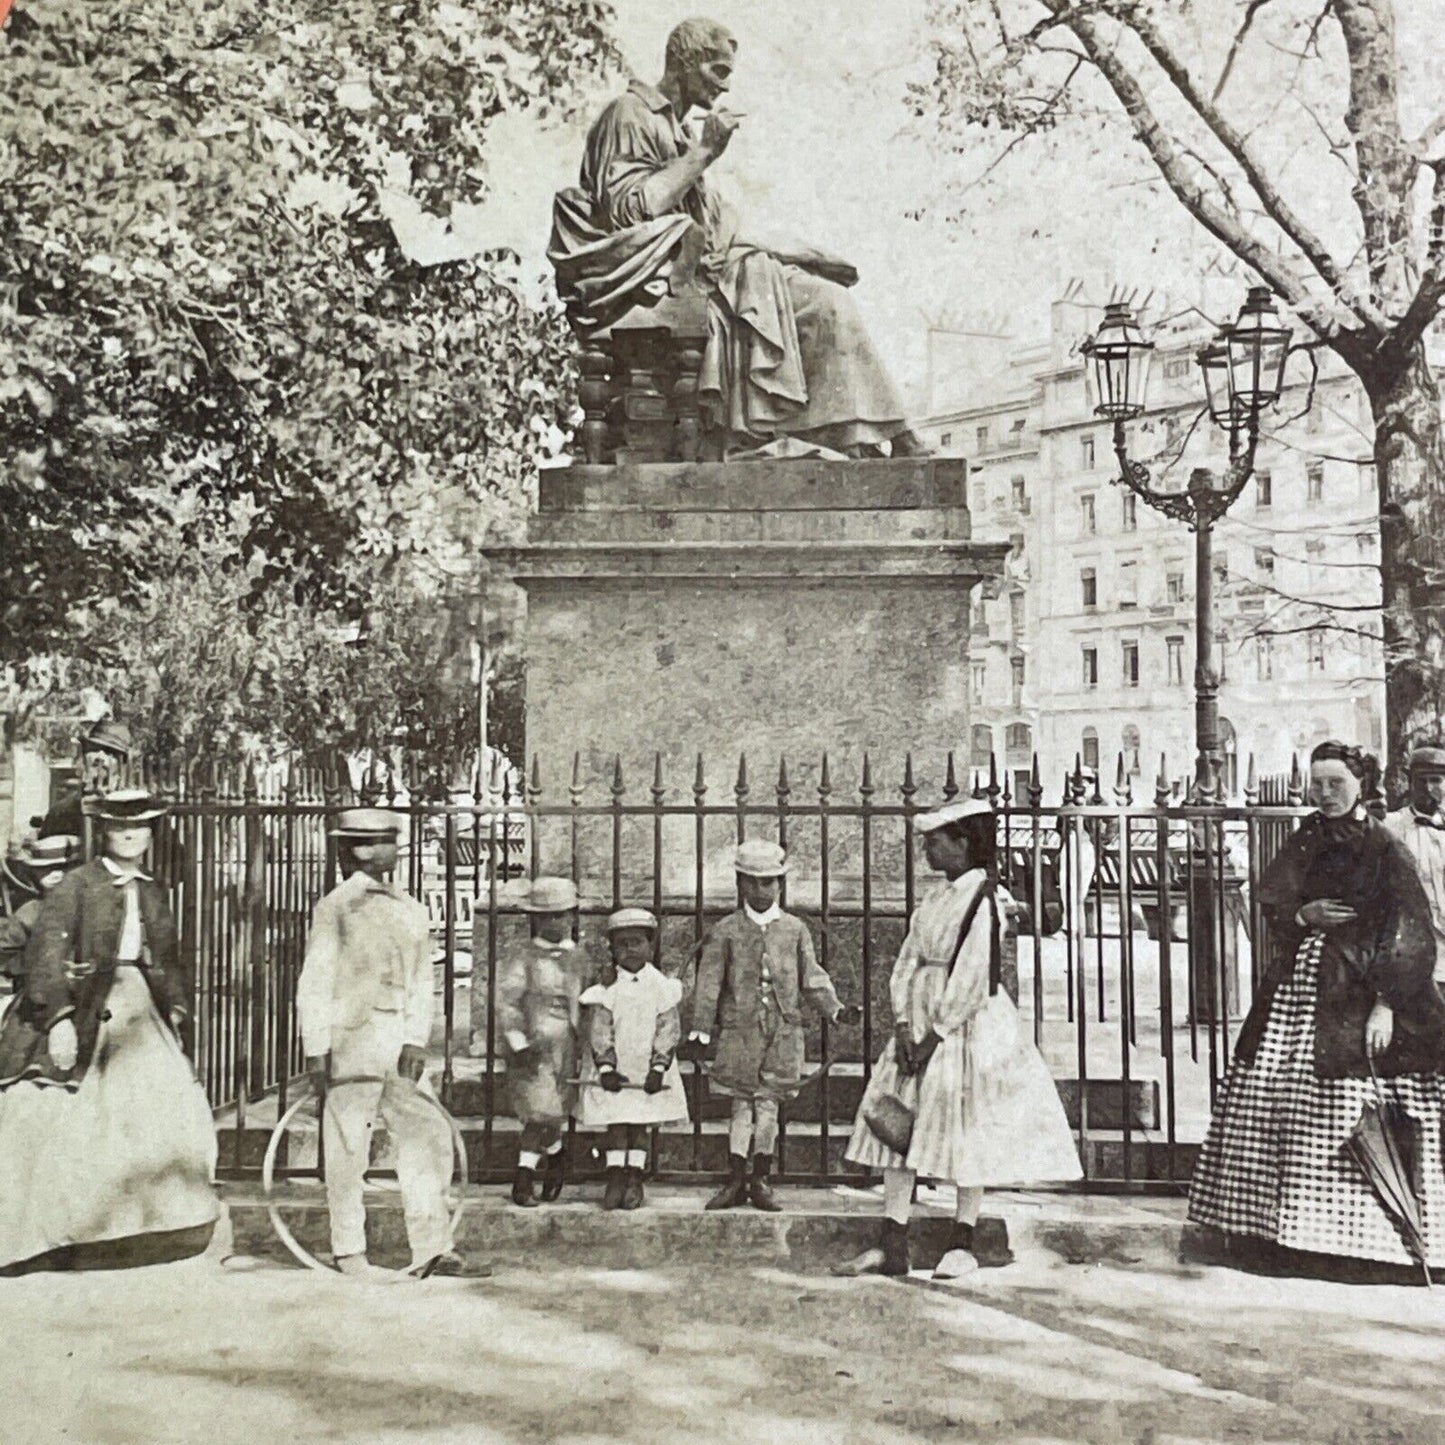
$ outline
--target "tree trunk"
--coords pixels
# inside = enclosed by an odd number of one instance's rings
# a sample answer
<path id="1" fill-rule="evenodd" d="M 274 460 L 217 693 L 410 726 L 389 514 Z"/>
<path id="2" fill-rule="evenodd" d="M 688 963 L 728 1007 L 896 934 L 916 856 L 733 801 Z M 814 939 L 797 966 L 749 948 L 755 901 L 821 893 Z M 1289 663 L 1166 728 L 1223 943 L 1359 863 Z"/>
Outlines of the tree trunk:
<path id="1" fill-rule="evenodd" d="M 1387 780 L 1392 801 L 1403 793 L 1409 748 L 1422 741 L 1445 737 L 1445 441 L 1442 436 L 1440 388 L 1420 347 L 1399 367 L 1362 372 L 1375 424 L 1374 456 L 1379 490 L 1383 616 L 1385 649 Z"/>

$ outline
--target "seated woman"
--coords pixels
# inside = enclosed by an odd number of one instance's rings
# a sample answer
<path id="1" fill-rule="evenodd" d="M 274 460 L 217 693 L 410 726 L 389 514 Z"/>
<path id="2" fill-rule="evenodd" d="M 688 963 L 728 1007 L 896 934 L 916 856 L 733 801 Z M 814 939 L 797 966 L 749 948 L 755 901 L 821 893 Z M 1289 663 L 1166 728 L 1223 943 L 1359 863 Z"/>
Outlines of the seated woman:
<path id="1" fill-rule="evenodd" d="M 1264 978 L 1242 1030 L 1191 1185 L 1189 1215 L 1231 1257 L 1245 1263 L 1302 1270 L 1321 1268 L 1321 1256 L 1410 1267 L 1414 1257 L 1345 1144 L 1380 1091 L 1413 1162 L 1422 1199 L 1428 1264 L 1445 1267 L 1445 1174 L 1442 1170 L 1441 1131 L 1445 1110 L 1445 1005 L 1432 980 L 1434 953 L 1429 907 L 1413 863 L 1401 843 L 1362 807 L 1362 794 L 1377 772 L 1373 757 L 1333 740 L 1317 747 L 1311 757 L 1311 796 L 1319 811 L 1307 819 L 1265 871 L 1259 893 L 1272 947 Z"/>
<path id="2" fill-rule="evenodd" d="M 210 1107 L 179 1040 L 190 1021 L 192 989 L 178 955 L 176 929 L 163 889 L 141 869 L 156 820 L 165 810 L 142 792 L 132 790 L 107 796 L 98 815 L 103 832 L 103 856 L 67 875 L 44 899 L 26 950 L 22 997 L 0 1025 L 0 1057 L 11 1058 L 0 1087 L 0 1269 L 150 1262 L 203 1252 L 219 1212 L 212 1183 L 217 1148 Z"/>

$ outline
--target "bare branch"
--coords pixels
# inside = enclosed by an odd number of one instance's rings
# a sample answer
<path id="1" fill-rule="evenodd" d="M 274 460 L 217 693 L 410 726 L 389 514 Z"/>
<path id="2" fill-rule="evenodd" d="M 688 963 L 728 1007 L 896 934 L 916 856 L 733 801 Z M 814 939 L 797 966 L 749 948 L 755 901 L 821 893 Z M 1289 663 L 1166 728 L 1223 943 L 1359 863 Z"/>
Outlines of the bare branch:
<path id="1" fill-rule="evenodd" d="M 1271 0 L 1251 0 L 1241 24 L 1232 41 L 1218 80 L 1212 93 L 1212 100 L 1217 103 L 1227 84 L 1240 51 L 1258 13 L 1268 4 Z"/>
<path id="2" fill-rule="evenodd" d="M 1190 173 L 1184 153 L 1154 111 L 1129 66 L 1090 20 L 1074 19 L 1070 28 L 1125 110 L 1140 142 L 1144 145 L 1172 192 L 1201 225 L 1263 277 L 1320 336 L 1334 338 L 1350 334 L 1337 315 L 1320 304 L 1281 257 L 1254 237 L 1227 209 L 1213 199 Z M 1062 0 L 1042 0 L 1056 11 L 1063 8 Z"/>
<path id="3" fill-rule="evenodd" d="M 1260 199 L 1268 215 L 1357 319 L 1385 330 L 1388 324 L 1382 314 L 1373 311 L 1337 264 L 1324 242 L 1283 197 L 1250 142 L 1197 86 L 1188 69 L 1147 13 L 1131 7 L 1121 15 L 1121 20 L 1139 39 L 1180 95 L 1239 166 Z"/>

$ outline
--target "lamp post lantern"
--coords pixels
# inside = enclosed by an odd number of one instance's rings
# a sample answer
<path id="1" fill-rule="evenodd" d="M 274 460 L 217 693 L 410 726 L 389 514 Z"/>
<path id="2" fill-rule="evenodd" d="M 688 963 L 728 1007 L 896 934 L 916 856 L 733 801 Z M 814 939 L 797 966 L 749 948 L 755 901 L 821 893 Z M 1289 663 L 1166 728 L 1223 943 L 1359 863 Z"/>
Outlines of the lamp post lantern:
<path id="1" fill-rule="evenodd" d="M 1211 420 L 1229 434 L 1229 465 L 1221 475 L 1204 468 L 1194 469 L 1184 490 L 1169 490 L 1155 483 L 1148 466 L 1129 458 L 1126 425 L 1143 414 L 1152 343 L 1143 335 L 1127 303 L 1111 303 L 1096 334 L 1083 347 L 1094 369 L 1098 400 L 1095 413 L 1111 421 L 1121 483 L 1156 510 L 1185 524 L 1195 535 L 1196 594 L 1195 599 L 1196 651 L 1195 680 L 1196 744 L 1195 795 L 1203 803 L 1219 797 L 1221 756 L 1217 699 L 1219 683 L 1214 654 L 1212 539 L 1214 525 L 1235 501 L 1253 473 L 1261 410 L 1278 402 L 1292 333 L 1281 321 L 1267 286 L 1251 287 L 1237 320 L 1197 352 Z"/>

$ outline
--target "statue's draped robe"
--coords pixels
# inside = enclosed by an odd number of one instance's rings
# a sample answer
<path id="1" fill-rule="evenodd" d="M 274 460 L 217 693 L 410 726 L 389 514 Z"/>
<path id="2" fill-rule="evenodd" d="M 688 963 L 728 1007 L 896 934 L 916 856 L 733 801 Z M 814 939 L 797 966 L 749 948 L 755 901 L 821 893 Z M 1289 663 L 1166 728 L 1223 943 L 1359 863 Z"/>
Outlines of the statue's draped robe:
<path id="1" fill-rule="evenodd" d="M 739 236 L 734 212 L 700 178 L 670 213 L 651 215 L 643 185 L 693 144 L 664 95 L 636 81 L 628 93 L 611 102 L 588 132 L 579 186 L 557 194 L 550 254 L 570 317 L 584 331 L 609 325 L 633 306 L 663 297 L 695 225 L 701 233 L 702 256 L 697 275 L 710 296 L 710 332 L 699 383 L 701 400 L 713 420 L 736 438 L 800 437 L 839 449 L 885 441 L 902 429 L 903 406 L 846 289 L 784 261 Z"/>

